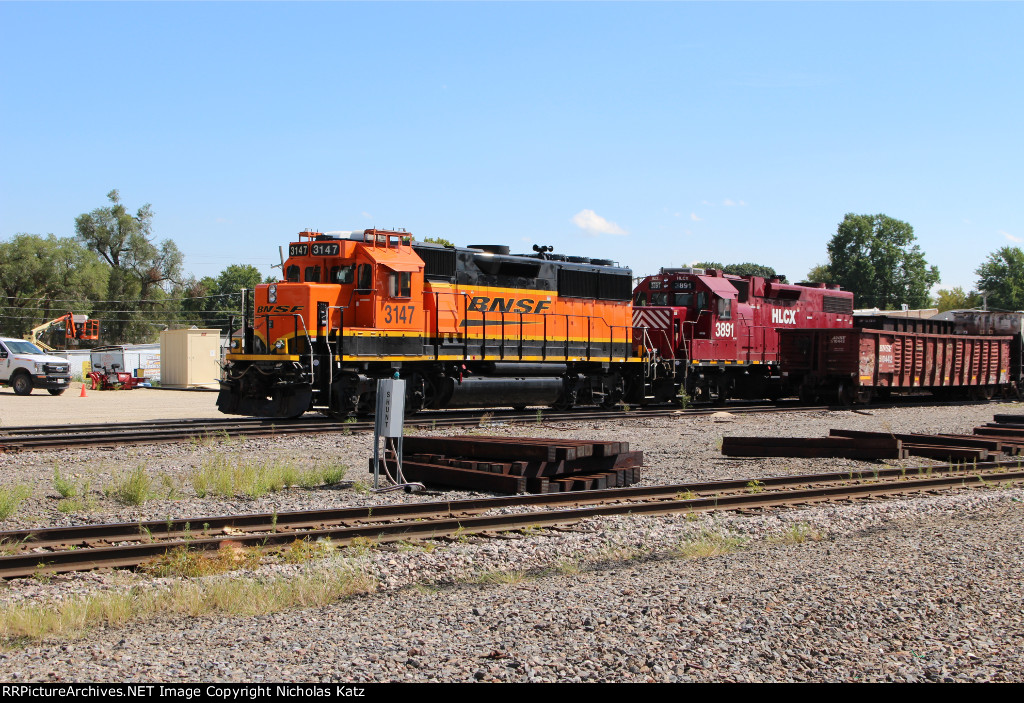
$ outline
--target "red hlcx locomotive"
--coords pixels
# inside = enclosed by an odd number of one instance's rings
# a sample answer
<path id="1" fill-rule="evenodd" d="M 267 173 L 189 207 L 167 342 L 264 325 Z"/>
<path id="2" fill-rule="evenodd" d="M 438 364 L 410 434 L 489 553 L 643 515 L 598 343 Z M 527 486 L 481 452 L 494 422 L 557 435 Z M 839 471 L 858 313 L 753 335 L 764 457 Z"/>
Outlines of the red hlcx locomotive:
<path id="1" fill-rule="evenodd" d="M 655 394 L 665 401 L 680 387 L 694 400 L 738 398 L 778 398 L 783 391 L 779 362 L 779 329 L 810 328 L 850 329 L 853 325 L 853 294 L 825 284 L 795 285 L 784 283 L 781 277 L 770 278 L 727 275 L 714 269 L 680 268 L 663 268 L 658 275 L 645 277 L 635 288 L 633 322 L 646 344 L 656 351 L 667 370 Z"/>

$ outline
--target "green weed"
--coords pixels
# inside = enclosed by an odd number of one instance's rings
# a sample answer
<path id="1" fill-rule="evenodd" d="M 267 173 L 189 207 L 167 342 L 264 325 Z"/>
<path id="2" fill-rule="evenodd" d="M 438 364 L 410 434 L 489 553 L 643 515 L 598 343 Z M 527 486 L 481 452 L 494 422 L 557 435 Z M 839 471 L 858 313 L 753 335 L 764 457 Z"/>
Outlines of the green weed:
<path id="1" fill-rule="evenodd" d="M 148 500 L 155 497 L 152 480 L 145 471 L 144 467 L 139 465 L 125 477 L 113 485 L 104 489 L 105 493 L 122 504 L 136 506 L 142 505 Z"/>
<path id="2" fill-rule="evenodd" d="M 9 488 L 0 488 L 0 520 L 6 519 L 13 515 L 21 503 L 31 495 L 31 489 L 25 485 L 17 485 Z"/>

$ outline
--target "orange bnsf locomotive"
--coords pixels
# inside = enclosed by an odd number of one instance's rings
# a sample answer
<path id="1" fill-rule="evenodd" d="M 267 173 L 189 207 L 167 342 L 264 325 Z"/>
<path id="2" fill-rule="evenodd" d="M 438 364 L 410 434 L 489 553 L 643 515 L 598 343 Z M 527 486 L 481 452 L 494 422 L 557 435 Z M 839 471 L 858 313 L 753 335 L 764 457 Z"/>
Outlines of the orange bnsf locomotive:
<path id="1" fill-rule="evenodd" d="M 536 247 L 533 255 L 510 255 L 507 247 L 485 246 L 458 248 L 416 242 L 404 231 L 364 230 L 339 237 L 306 230 L 290 245 L 282 282 L 257 286 L 252 314 L 244 314 L 243 338 L 229 353 L 217 405 L 223 413 L 272 417 L 295 417 L 311 409 L 341 417 L 372 412 L 377 379 L 398 376 L 407 380 L 407 409 L 425 408 L 548 405 L 564 408 L 579 404 L 613 405 L 622 400 L 642 399 L 650 389 L 652 363 L 644 349 L 634 345 L 631 271 L 609 261 L 550 254 L 547 247 Z"/>

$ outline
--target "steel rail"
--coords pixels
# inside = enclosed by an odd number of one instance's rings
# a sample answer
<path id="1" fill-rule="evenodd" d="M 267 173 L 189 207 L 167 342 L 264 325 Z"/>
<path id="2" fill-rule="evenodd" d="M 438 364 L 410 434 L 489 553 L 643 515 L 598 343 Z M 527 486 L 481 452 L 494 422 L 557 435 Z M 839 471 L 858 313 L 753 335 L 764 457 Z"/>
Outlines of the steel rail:
<path id="1" fill-rule="evenodd" d="M 988 462 L 995 466 L 965 469 L 961 466 L 927 467 L 932 475 L 908 479 L 905 470 L 885 470 L 890 481 L 884 481 L 882 471 L 840 472 L 789 477 L 771 477 L 743 483 L 738 480 L 654 487 L 647 489 L 617 489 L 553 495 L 346 509 L 352 512 L 392 509 L 392 522 L 322 525 L 293 523 L 293 530 L 281 532 L 208 535 L 176 534 L 168 530 L 169 539 L 139 544 L 43 552 L 28 552 L 0 557 L 0 577 L 5 578 L 106 567 L 135 566 L 176 548 L 214 550 L 226 543 L 268 549 L 297 540 L 329 539 L 341 547 L 361 538 L 385 542 L 412 539 L 428 539 L 448 536 L 570 524 L 589 517 L 629 514 L 659 515 L 683 512 L 760 508 L 932 490 L 987 483 L 983 472 L 1004 481 L 1024 481 L 1024 471 L 1014 462 Z M 577 505 L 573 508 L 494 515 L 470 514 L 513 505 Z M 824 481 L 859 481 L 867 479 L 865 483 L 765 491 L 764 486 L 804 485 Z M 694 496 L 693 488 L 701 487 L 714 495 Z M 647 502 L 633 502 L 641 491 L 647 491 Z M 238 516 L 224 519 L 265 518 L 266 514 L 258 516 Z M 136 527 L 135 541 L 146 533 Z M 39 535 L 46 530 L 20 531 Z M 25 548 L 40 546 L 26 540 Z M 933 476 L 937 469 L 946 475 Z M 577 507 L 588 502 L 590 507 Z"/>
<path id="2" fill-rule="evenodd" d="M 214 440 L 220 437 L 265 437 L 298 434 L 322 434 L 359 432 L 373 430 L 373 420 L 341 421 L 327 417 L 294 419 L 242 418 L 214 418 L 121 423 L 30 426 L 0 428 L 0 453 L 83 447 L 106 447 L 177 442 L 201 439 Z M 839 406 L 767 405 L 748 404 L 724 406 L 703 406 L 684 409 L 676 407 L 644 408 L 625 410 L 599 410 L 584 408 L 567 411 L 553 411 L 542 409 L 532 413 L 509 410 L 475 411 L 422 411 L 405 419 L 408 426 L 423 428 L 499 425 L 503 423 L 530 424 L 541 422 L 603 421 L 681 416 L 704 416 L 724 411 L 734 414 L 773 412 L 802 412 L 853 409 Z M 866 410 L 899 407 L 904 404 L 887 403 L 859 406 L 856 410 Z M 986 403 L 991 401 L 953 402 L 928 402 L 932 406 L 960 405 Z"/>
<path id="3" fill-rule="evenodd" d="M 8 434 L 0 433 L 0 453 L 79 447 L 99 447 L 176 442 L 203 439 L 215 440 L 221 437 L 267 437 L 300 434 L 350 433 L 373 430 L 373 421 L 344 422 L 325 418 L 318 420 L 294 420 L 212 421 L 190 420 L 179 426 L 166 420 L 157 424 L 141 423 L 107 424 L 21 428 L 8 428 Z M 406 419 L 406 425 L 424 428 L 498 425 L 502 423 L 537 423 L 538 414 L 507 414 L 497 415 L 493 412 L 466 414 L 417 415 Z M 538 416 L 544 422 L 565 422 L 687 415 L 696 416 L 711 414 L 718 411 L 709 409 L 675 409 L 624 411 L 552 412 Z M 798 407 L 753 406 L 729 411 L 734 413 L 785 412 L 824 410 L 826 406 Z"/>
<path id="4" fill-rule="evenodd" d="M 95 544 L 132 541 L 143 539 L 182 539 L 200 529 L 204 535 L 228 534 L 230 530 L 259 531 L 312 529 L 330 524 L 376 523 L 398 519 L 420 519 L 445 514 L 454 516 L 475 514 L 504 508 L 585 504 L 627 500 L 635 501 L 656 500 L 687 493 L 700 495 L 756 489 L 768 489 L 863 480 L 903 478 L 915 475 L 993 473 L 1011 468 L 1024 469 L 1019 461 L 988 461 L 966 467 L 960 464 L 947 464 L 909 468 L 886 468 L 710 481 L 698 483 L 671 484 L 557 493 L 366 506 L 317 510 L 196 517 L 191 518 L 0 531 L 0 544 L 18 545 L 22 548 L 87 547 Z"/>

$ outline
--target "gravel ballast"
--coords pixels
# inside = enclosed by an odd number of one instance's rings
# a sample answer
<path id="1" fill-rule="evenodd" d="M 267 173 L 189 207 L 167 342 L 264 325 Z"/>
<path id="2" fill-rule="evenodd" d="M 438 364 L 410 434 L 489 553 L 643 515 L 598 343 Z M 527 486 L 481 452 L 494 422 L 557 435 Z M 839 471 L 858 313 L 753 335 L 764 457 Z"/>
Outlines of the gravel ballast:
<path id="1" fill-rule="evenodd" d="M 982 489 L 747 514 L 605 518 L 558 530 L 349 552 L 296 565 L 269 560 L 255 571 L 233 572 L 227 579 L 290 577 L 350 562 L 375 577 L 376 591 L 321 607 L 291 609 L 260 616 L 166 617 L 90 631 L 86 637 L 55 637 L 3 644 L 0 663 L 8 681 L 841 681 L 1019 681 L 1024 679 L 1024 618 L 1021 607 L 1023 489 L 992 484 Z M 92 522 L 129 521 L 474 496 L 454 491 L 421 496 L 367 494 L 351 481 L 363 479 L 372 440 L 365 435 L 327 435 L 133 448 L 1 455 L 3 486 L 30 485 L 33 493 L 0 529 Z M 624 439 L 646 454 L 645 485 L 863 468 L 873 464 L 844 460 L 724 458 L 718 450 L 722 435 L 823 436 L 833 427 L 910 432 L 963 432 L 1012 406 L 972 406 L 734 416 L 499 426 L 473 430 L 479 434 Z M 344 484 L 327 488 L 286 490 L 258 498 L 198 499 L 189 475 L 211 455 L 292 457 L 304 465 L 329 458 L 352 466 Z M 0 607 L 73 600 L 91 593 L 141 586 L 164 589 L 178 580 L 121 571 L 14 580 L 0 585 Z M 139 465 L 175 494 L 128 507 L 103 494 L 100 486 Z M 61 513 L 53 484 L 54 469 L 90 481 L 95 495 L 87 510 Z M 725 539 L 733 551 L 714 556 L 693 556 L 688 548 L 711 536 Z M 917 458 L 888 464 L 921 465 Z"/>

